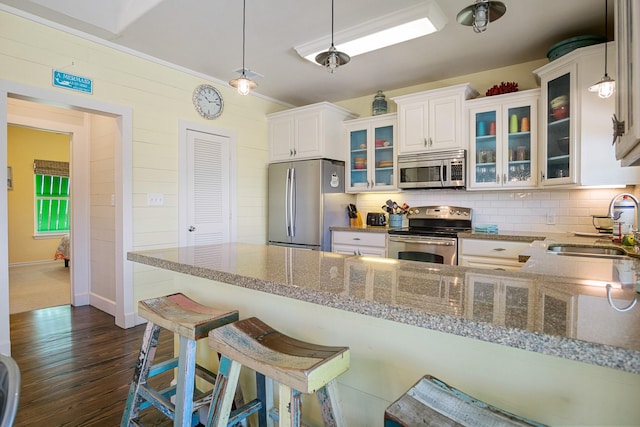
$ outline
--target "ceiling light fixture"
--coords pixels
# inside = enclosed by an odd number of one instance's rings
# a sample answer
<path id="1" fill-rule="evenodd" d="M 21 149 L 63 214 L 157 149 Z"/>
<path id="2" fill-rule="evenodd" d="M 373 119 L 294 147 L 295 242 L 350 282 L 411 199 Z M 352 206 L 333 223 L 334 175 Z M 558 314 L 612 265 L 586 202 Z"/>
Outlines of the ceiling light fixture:
<path id="1" fill-rule="evenodd" d="M 608 2 L 609 1 L 605 0 L 605 43 L 604 41 L 605 49 L 605 61 L 604 76 L 600 79 L 601 80 L 587 89 L 591 92 L 598 92 L 599 97 L 604 98 L 608 98 L 613 94 L 615 87 L 615 81 L 608 75 L 607 70 L 607 56 L 608 34 Z"/>
<path id="2" fill-rule="evenodd" d="M 391 13 L 359 24 L 332 34 L 295 47 L 300 56 L 314 63 L 317 55 L 322 52 L 328 43 L 333 42 L 334 35 L 336 50 L 347 52 L 352 57 L 423 36 L 440 30 L 447 24 L 447 18 L 434 0 L 428 0 L 411 7 L 395 11 Z"/>
<path id="3" fill-rule="evenodd" d="M 245 60 L 245 56 L 246 20 L 246 0 L 243 0 L 243 29 L 242 52 L 242 74 L 239 78 L 231 80 L 229 83 L 232 87 L 236 88 L 239 94 L 243 96 L 249 94 L 249 92 L 257 87 L 257 84 L 251 80 L 246 76 Z"/>
<path id="4" fill-rule="evenodd" d="M 319 53 L 315 58 L 315 61 L 319 64 L 327 68 L 330 73 L 334 73 L 338 67 L 347 63 L 350 61 L 349 55 L 336 49 L 334 43 L 334 1 L 331 0 L 331 46 L 327 51 Z"/>
<path id="5" fill-rule="evenodd" d="M 474 32 L 479 33 L 486 31 L 488 23 L 495 21 L 504 15 L 506 11 L 506 6 L 501 1 L 477 0 L 474 4 L 466 7 L 457 14 L 457 22 L 463 25 L 473 27 Z"/>

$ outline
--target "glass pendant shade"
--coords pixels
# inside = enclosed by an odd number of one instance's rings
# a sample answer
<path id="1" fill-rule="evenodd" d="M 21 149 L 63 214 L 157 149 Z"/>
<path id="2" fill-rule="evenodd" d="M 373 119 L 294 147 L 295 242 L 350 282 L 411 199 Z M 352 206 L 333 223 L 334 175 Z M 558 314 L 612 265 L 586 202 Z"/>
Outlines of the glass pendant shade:
<path id="1" fill-rule="evenodd" d="M 471 26 L 476 33 L 481 33 L 486 31 L 488 24 L 498 19 L 504 15 L 506 11 L 506 6 L 501 1 L 477 0 L 474 4 L 466 7 L 461 11 L 458 14 L 456 18 L 458 23 L 467 26 Z"/>
<path id="2" fill-rule="evenodd" d="M 615 81 L 606 74 L 605 74 L 599 82 L 589 87 L 588 90 L 591 92 L 598 92 L 598 96 L 602 98 L 607 98 L 613 95 L 615 87 Z"/>
<path id="3" fill-rule="evenodd" d="M 332 44 L 328 51 L 319 53 L 315 59 L 317 63 L 327 68 L 330 73 L 334 73 L 338 67 L 347 63 L 350 61 L 350 57 L 345 53 L 337 51 L 334 45 Z"/>
<path id="4" fill-rule="evenodd" d="M 238 93 L 243 96 L 249 94 L 251 90 L 255 89 L 257 86 L 257 84 L 245 76 L 244 72 L 241 78 L 231 80 L 229 84 L 233 87 L 237 89 Z"/>

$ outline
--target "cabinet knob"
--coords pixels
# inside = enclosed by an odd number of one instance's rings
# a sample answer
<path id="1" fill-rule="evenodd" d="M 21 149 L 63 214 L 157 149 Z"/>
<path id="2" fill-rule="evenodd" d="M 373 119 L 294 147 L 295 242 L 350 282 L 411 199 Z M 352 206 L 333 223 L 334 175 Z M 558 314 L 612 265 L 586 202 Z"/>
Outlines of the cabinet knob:
<path id="1" fill-rule="evenodd" d="M 427 147 L 428 145 L 428 143 L 427 138 L 423 138 L 424 140 L 424 146 Z"/>
<path id="2" fill-rule="evenodd" d="M 290 156 L 293 156 L 293 149 L 290 149 Z"/>
<path id="3" fill-rule="evenodd" d="M 189 232 L 192 232 L 196 230 L 196 227 L 194 226 L 190 226 L 188 229 Z"/>
<path id="4" fill-rule="evenodd" d="M 433 138 L 429 137 L 429 147 L 432 147 L 433 143 L 432 139 Z"/>
<path id="5" fill-rule="evenodd" d="M 545 176 L 543 171 L 541 171 L 540 174 L 541 177 L 541 181 L 544 181 L 545 180 Z"/>
<path id="6" fill-rule="evenodd" d="M 507 250 L 504 248 L 494 248 L 493 251 L 501 252 Z"/>
<path id="7" fill-rule="evenodd" d="M 507 181 L 507 176 L 505 172 L 503 175 L 503 183 L 506 183 Z"/>

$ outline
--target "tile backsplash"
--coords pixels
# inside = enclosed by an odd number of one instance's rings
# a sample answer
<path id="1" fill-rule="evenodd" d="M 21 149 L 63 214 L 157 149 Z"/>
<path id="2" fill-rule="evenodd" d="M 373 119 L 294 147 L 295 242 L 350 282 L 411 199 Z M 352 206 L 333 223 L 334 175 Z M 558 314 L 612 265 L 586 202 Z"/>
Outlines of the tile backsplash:
<path id="1" fill-rule="evenodd" d="M 357 198 L 357 206 L 364 218 L 368 212 L 382 212 L 381 206 L 389 199 L 401 204 L 406 203 L 410 206 L 449 205 L 473 208 L 473 224 L 497 224 L 500 231 L 595 232 L 592 222 L 592 215 L 607 215 L 611 199 L 619 193 L 627 192 L 637 195 L 636 187 L 631 186 L 624 189 L 537 190 L 509 191 L 471 191 L 439 190 L 407 191 L 399 193 L 360 193 Z"/>

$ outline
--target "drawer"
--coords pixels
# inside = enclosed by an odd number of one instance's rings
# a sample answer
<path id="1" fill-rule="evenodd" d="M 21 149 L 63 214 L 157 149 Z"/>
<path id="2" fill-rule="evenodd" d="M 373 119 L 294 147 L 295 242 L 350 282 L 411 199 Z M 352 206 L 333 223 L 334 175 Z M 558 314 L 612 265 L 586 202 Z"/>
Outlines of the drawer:
<path id="1" fill-rule="evenodd" d="M 332 234 L 332 244 L 342 244 L 358 246 L 373 246 L 383 248 L 387 247 L 386 246 L 387 233 L 356 232 L 334 231 Z"/>
<path id="2" fill-rule="evenodd" d="M 463 255 L 473 255 L 487 257 L 497 258 L 518 259 L 519 254 L 531 245 L 527 242 L 500 241 L 496 240 L 466 239 L 460 239 L 460 253 Z"/>

